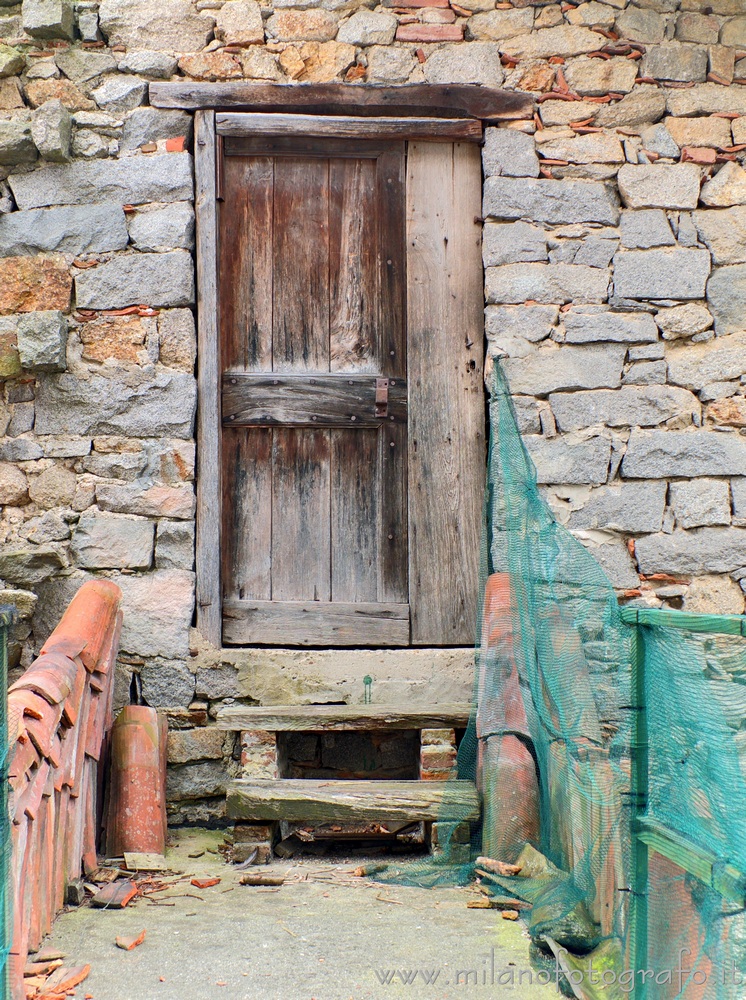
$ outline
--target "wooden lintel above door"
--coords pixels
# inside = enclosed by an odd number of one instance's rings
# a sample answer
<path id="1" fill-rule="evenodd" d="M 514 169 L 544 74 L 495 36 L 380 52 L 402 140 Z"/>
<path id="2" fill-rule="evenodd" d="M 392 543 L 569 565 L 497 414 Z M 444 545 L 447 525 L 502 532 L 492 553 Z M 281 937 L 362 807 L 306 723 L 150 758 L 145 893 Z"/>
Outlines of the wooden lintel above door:
<path id="1" fill-rule="evenodd" d="M 151 83 L 149 87 L 149 102 L 153 107 L 191 110 L 206 109 L 227 109 L 253 111 L 300 112 L 334 115 L 349 113 L 353 109 L 355 115 L 417 115 L 474 118 L 485 121 L 531 119 L 535 102 L 530 94 L 468 84 L 408 84 L 392 86 L 370 84 L 352 85 L 340 83 L 296 84 L 258 83 L 239 81 L 208 83 L 186 81 L 177 83 Z"/>

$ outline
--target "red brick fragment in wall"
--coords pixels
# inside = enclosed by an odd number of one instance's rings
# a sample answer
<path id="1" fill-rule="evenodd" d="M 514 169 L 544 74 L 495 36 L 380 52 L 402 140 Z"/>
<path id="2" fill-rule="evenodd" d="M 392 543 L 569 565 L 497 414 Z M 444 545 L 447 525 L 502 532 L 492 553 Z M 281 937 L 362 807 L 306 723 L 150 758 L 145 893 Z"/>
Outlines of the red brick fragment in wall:
<path id="1" fill-rule="evenodd" d="M 422 42 L 459 41 L 463 40 L 463 26 L 459 24 L 440 24 L 430 25 L 417 23 L 413 24 L 402 25 L 397 29 L 396 36 L 397 41 L 416 42 Z"/>
<path id="2" fill-rule="evenodd" d="M 427 7 L 447 8 L 449 5 L 449 0 L 396 0 L 392 3 L 386 2 L 383 6 L 412 9 L 421 9 Z"/>
<path id="3" fill-rule="evenodd" d="M 119 856 L 126 852 L 163 854 L 165 850 L 166 818 L 165 788 L 166 770 L 167 719 L 154 709 L 144 706 L 129 705 L 121 711 L 113 727 L 111 737 L 111 764 L 106 829 L 106 848 L 109 856 Z"/>
<path id="4" fill-rule="evenodd" d="M 10 803 L 12 818 L 14 935 L 9 966 L 11 1000 L 25 1000 L 23 974 L 29 950 L 37 948 L 63 904 L 66 883 L 78 878 L 95 860 L 99 788 L 97 760 L 110 723 L 114 665 L 121 627 L 120 590 L 112 581 L 98 580 L 86 582 L 76 595 L 37 659 L 10 689 L 8 694 Z"/>

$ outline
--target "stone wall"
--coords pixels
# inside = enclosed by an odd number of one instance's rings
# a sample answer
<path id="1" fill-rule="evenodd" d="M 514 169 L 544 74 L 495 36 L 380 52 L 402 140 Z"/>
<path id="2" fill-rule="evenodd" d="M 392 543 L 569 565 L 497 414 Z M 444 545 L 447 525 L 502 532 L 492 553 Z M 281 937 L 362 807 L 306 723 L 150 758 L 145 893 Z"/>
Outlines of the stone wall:
<path id="1" fill-rule="evenodd" d="M 562 74 L 570 89 L 541 101 L 533 123 L 488 130 L 484 153 L 484 248 L 487 336 L 494 353 L 501 356 L 513 391 L 521 429 L 549 501 L 560 520 L 593 551 L 623 598 L 653 607 L 667 605 L 696 612 L 742 613 L 746 583 L 746 437 L 746 172 L 741 165 L 746 136 L 746 86 L 705 82 L 685 67 L 700 49 L 673 42 L 647 48 L 639 66 L 646 82 L 635 86 L 628 56 L 566 60 Z M 694 79 L 691 86 L 661 87 L 647 74 L 672 52 L 677 58 L 664 72 Z M 681 13 L 675 21 L 677 35 L 718 19 Z M 617 102 L 599 95 L 600 79 L 621 95 Z M 710 48 L 710 65 L 724 54 L 717 45 Z"/>
<path id="2" fill-rule="evenodd" d="M 343 678 L 300 684 L 292 655 L 259 678 L 257 656 L 205 650 L 190 631 L 193 609 L 195 359 L 191 115 L 148 107 L 148 83 L 172 79 L 373 83 L 470 82 L 531 92 L 537 100 L 534 118 L 488 129 L 484 151 L 487 332 L 493 350 L 504 354 L 526 440 L 557 516 L 591 547 L 626 600 L 727 612 L 743 611 L 746 567 L 746 398 L 746 170 L 746 0 L 616 0 L 584 2 L 465 0 L 276 0 L 273 6 L 248 0 L 0 0 L 0 588 L 0 601 L 17 598 L 23 611 L 13 646 L 14 668 L 26 667 L 81 582 L 91 575 L 112 578 L 123 590 L 125 616 L 117 698 L 124 702 L 131 671 L 140 673 L 147 701 L 170 710 L 173 818 L 202 819 L 217 815 L 226 775 L 240 767 L 240 746 L 207 725 L 224 698 L 268 699 L 271 684 L 293 699 L 362 698 Z M 468 691 L 466 656 L 457 682 Z"/>

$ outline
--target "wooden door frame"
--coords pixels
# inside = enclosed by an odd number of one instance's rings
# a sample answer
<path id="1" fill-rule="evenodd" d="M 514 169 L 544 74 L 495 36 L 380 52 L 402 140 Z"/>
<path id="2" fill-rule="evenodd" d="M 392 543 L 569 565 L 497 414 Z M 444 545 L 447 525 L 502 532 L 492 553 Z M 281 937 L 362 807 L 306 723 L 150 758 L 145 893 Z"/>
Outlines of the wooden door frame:
<path id="1" fill-rule="evenodd" d="M 150 103 L 154 106 L 195 110 L 195 188 L 198 352 L 197 359 L 196 598 L 197 626 L 205 640 L 217 648 L 222 648 L 221 539 L 222 485 L 220 451 L 220 387 L 218 265 L 219 136 L 216 109 L 257 110 L 258 123 L 280 112 L 304 110 L 309 124 L 314 111 L 325 116 L 382 115 L 356 131 L 361 138 L 395 133 L 403 139 L 436 138 L 475 142 L 485 120 L 529 118 L 533 104 L 530 95 L 468 85 L 445 86 L 409 85 L 398 87 L 355 86 L 339 84 L 178 84 L 150 84 Z M 429 124 L 413 118 L 393 124 L 384 120 L 396 114 L 429 116 Z M 236 128 L 236 117 L 221 113 L 221 132 Z M 432 128 L 432 118 L 440 115 L 452 118 Z M 349 128 L 354 120 L 349 117 L 338 122 Z M 291 115 L 302 122 L 305 116 Z"/>
<path id="2" fill-rule="evenodd" d="M 198 628 L 207 642 L 218 648 L 222 647 L 221 542 L 221 511 L 222 507 L 219 331 L 217 250 L 218 246 L 217 136 L 214 110 L 202 110 L 195 113 L 195 195 L 197 282 L 197 391 L 198 395 L 197 418 L 196 603 Z"/>

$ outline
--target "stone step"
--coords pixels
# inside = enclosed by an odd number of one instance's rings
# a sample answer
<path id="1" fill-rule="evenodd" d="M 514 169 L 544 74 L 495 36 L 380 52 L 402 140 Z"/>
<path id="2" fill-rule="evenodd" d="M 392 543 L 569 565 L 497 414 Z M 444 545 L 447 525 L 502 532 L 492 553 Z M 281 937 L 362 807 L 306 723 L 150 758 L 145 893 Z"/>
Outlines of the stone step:
<path id="1" fill-rule="evenodd" d="M 231 705 L 221 708 L 217 715 L 218 728 L 234 731 L 260 730 L 271 731 L 322 731 L 391 729 L 410 730 L 445 728 L 463 728 L 467 725 L 472 707 L 468 702 L 436 705 L 412 705 L 405 707 L 390 705 L 314 705 L 292 706 L 255 706 Z"/>
<path id="2" fill-rule="evenodd" d="M 476 787 L 472 782 L 457 780 L 435 781 L 335 780 L 289 779 L 239 779 L 229 783 L 227 795 L 227 814 L 231 819 L 245 821 L 281 820 L 312 823 L 339 822 L 409 822 L 447 820 L 476 821 L 480 814 L 480 802 Z"/>

